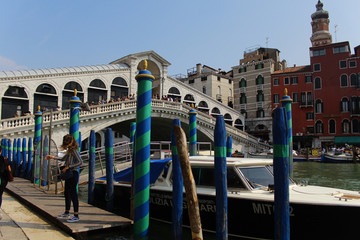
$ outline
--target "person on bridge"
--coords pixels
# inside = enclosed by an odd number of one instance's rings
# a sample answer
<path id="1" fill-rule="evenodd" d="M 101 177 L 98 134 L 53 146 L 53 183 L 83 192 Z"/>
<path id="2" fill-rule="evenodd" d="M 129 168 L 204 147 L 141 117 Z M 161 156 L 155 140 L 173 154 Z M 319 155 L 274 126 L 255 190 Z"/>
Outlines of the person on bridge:
<path id="1" fill-rule="evenodd" d="M 59 215 L 58 218 L 65 219 L 69 222 L 79 222 L 79 216 L 78 214 L 79 210 L 79 203 L 78 198 L 77 187 L 79 176 L 78 167 L 82 164 L 82 160 L 78 152 L 79 145 L 75 139 L 71 134 L 68 134 L 63 137 L 63 142 L 61 147 L 66 150 L 66 154 L 61 158 L 49 155 L 47 155 L 45 159 L 48 160 L 52 158 L 65 162 L 64 167 L 62 170 L 63 174 L 68 170 L 72 172 L 72 176 L 65 180 L 65 189 L 64 193 L 65 197 L 65 212 Z M 71 201 L 73 203 L 74 215 L 70 216 Z"/>

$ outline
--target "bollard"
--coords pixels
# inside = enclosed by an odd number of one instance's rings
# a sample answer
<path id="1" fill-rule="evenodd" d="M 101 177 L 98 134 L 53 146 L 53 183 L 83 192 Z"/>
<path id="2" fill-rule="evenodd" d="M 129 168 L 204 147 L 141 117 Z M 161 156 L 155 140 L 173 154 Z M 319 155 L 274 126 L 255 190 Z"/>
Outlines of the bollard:
<path id="1" fill-rule="evenodd" d="M 174 126 L 182 127 L 179 119 L 174 119 L 172 124 L 171 141 L 172 163 L 172 170 L 173 188 L 172 197 L 173 201 L 172 212 L 172 240 L 182 240 L 182 227 L 183 205 L 183 180 L 180 165 L 179 158 L 176 146 L 176 142 L 174 130 Z"/>
<path id="2" fill-rule="evenodd" d="M 113 135 L 111 127 L 106 129 L 105 138 L 105 149 L 106 169 L 106 194 L 105 198 L 106 202 L 106 207 L 108 211 L 112 211 L 113 209 L 114 186 L 113 179 L 113 170 L 114 172 L 113 163 Z"/>
<path id="3" fill-rule="evenodd" d="M 26 173 L 27 161 L 27 153 L 26 142 L 26 138 L 23 138 L 22 145 L 22 157 L 23 161 L 22 159 L 23 164 L 22 165 L 21 175 L 24 179 L 26 177 Z"/>
<path id="4" fill-rule="evenodd" d="M 228 238 L 228 219 L 227 188 L 227 179 L 226 156 L 227 151 L 226 144 L 226 131 L 224 119 L 223 115 L 217 115 L 214 133 L 214 138 L 215 156 L 214 160 L 216 189 L 216 240 L 224 240 Z"/>
<path id="5" fill-rule="evenodd" d="M 197 127 L 196 123 L 197 113 L 195 109 L 191 109 L 189 112 L 189 148 L 190 156 L 196 156 L 197 154 Z"/>
<path id="6" fill-rule="evenodd" d="M 149 219 L 149 201 L 150 191 L 149 187 L 150 179 L 150 150 L 151 106 L 152 84 L 153 80 L 155 79 L 147 69 L 147 61 L 144 59 L 144 66 L 137 76 L 135 77 L 138 83 L 138 96 L 137 100 L 136 123 L 135 151 L 134 186 L 134 233 L 136 238 L 148 237 Z"/>
<path id="7" fill-rule="evenodd" d="M 95 180 L 95 148 L 96 138 L 95 131 L 93 130 L 91 130 L 89 138 L 89 165 L 88 192 L 88 202 L 89 204 L 93 204 L 94 200 L 94 196 Z"/>
<path id="8" fill-rule="evenodd" d="M 226 157 L 232 157 L 232 137 L 230 136 L 227 137 L 226 146 Z"/>
<path id="9" fill-rule="evenodd" d="M 286 115 L 287 135 L 289 148 L 289 175 L 292 179 L 293 175 L 293 149 L 292 130 L 292 115 L 291 104 L 293 100 L 287 94 L 287 88 L 285 88 L 284 95 L 280 101 L 281 101 L 282 105 L 282 107 L 284 107 L 286 114 Z"/>
<path id="10" fill-rule="evenodd" d="M 275 239 L 282 240 L 290 239 L 289 205 L 289 161 L 288 163 L 289 150 L 287 130 L 290 129 L 286 127 L 287 118 L 286 120 L 285 110 L 283 107 L 279 107 L 274 110 L 273 119 L 273 162 L 274 182 L 274 186 L 275 190 L 274 197 L 275 235 Z"/>
<path id="11" fill-rule="evenodd" d="M 27 169 L 26 173 L 27 171 L 26 177 L 29 179 L 31 179 L 32 162 L 32 138 L 30 137 L 28 141 L 28 160 Z"/>

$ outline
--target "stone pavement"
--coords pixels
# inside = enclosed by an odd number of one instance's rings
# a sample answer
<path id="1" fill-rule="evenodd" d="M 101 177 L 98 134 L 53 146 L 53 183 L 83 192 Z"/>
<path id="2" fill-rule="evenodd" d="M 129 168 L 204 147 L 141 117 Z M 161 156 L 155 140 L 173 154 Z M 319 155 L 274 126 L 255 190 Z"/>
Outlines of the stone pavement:
<path id="1" fill-rule="evenodd" d="M 50 223 L 39 216 L 33 211 L 30 210 L 11 196 L 4 191 L 2 206 L 0 210 L 0 214 L 2 214 L 2 218 L 0 221 L 0 240 L 14 240 L 12 239 L 21 240 L 33 239 L 36 240 L 50 240 L 74 239 Z"/>

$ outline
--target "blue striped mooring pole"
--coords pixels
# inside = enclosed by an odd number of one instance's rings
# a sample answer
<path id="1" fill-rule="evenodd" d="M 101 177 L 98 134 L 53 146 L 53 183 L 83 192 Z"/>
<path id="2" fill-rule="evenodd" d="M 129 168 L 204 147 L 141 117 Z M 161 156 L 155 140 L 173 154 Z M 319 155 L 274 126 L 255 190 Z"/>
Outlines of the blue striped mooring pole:
<path id="1" fill-rule="evenodd" d="M 105 134 L 105 149 L 106 169 L 106 197 L 105 195 L 106 201 L 106 207 L 108 211 L 112 211 L 113 209 L 114 186 L 113 179 L 113 174 L 114 170 L 113 165 L 113 133 L 111 128 L 107 128 Z"/>
<path id="2" fill-rule="evenodd" d="M 26 172 L 26 177 L 29 179 L 31 179 L 32 162 L 32 139 L 31 136 L 28 140 L 28 164 Z"/>
<path id="3" fill-rule="evenodd" d="M 39 184 L 40 172 L 40 148 L 41 142 L 42 122 L 42 113 L 40 110 L 40 106 L 38 106 L 38 111 L 35 112 L 35 123 L 34 142 L 34 147 L 36 150 L 35 158 L 34 163 L 34 178 L 35 184 Z"/>
<path id="4" fill-rule="evenodd" d="M 287 135 L 289 147 L 289 173 L 290 177 L 293 177 L 293 148 L 292 129 L 292 115 L 291 104 L 293 100 L 287 94 L 287 88 L 285 88 L 284 95 L 281 100 L 282 106 L 283 107 L 284 107 L 286 112 L 287 130 Z"/>
<path id="5" fill-rule="evenodd" d="M 95 148 L 96 138 L 95 131 L 93 130 L 91 130 L 89 138 L 89 167 L 88 186 L 88 204 L 93 204 L 94 200 L 94 196 L 95 180 Z"/>
<path id="6" fill-rule="evenodd" d="M 8 153 L 7 157 L 8 155 L 8 160 L 11 167 L 12 159 L 12 148 L 11 141 L 12 140 L 8 139 Z"/>
<path id="7" fill-rule="evenodd" d="M 195 109 L 191 109 L 189 112 L 189 150 L 190 156 L 196 156 L 197 154 L 197 126 L 196 122 L 197 118 L 197 113 Z"/>
<path id="8" fill-rule="evenodd" d="M 49 139 L 47 135 L 45 135 L 44 140 L 43 153 L 43 157 L 42 174 L 42 180 L 43 178 L 42 186 L 47 186 L 47 176 L 48 164 L 48 160 L 45 160 L 45 158 L 49 153 Z"/>
<path id="9" fill-rule="evenodd" d="M 21 173 L 22 173 L 22 177 L 25 178 L 26 178 L 26 171 L 28 162 L 27 161 L 27 145 L 26 138 L 23 138 L 22 145 L 22 155 L 23 163 Z"/>
<path id="10" fill-rule="evenodd" d="M 183 205 L 183 180 L 181 170 L 178 153 L 176 145 L 176 140 L 174 130 L 174 126 L 177 126 L 181 127 L 181 123 L 179 119 L 174 119 L 172 124 L 171 141 L 172 163 L 172 172 L 173 188 L 172 197 L 173 201 L 172 212 L 172 240 L 182 240 L 182 227 Z"/>
<path id="11" fill-rule="evenodd" d="M 135 237 L 140 239 L 148 236 L 149 220 L 149 203 L 150 191 L 149 187 L 150 181 L 150 160 L 151 116 L 152 83 L 155 78 L 147 68 L 147 62 L 145 59 L 143 68 L 136 77 L 135 77 L 138 83 L 138 93 L 136 117 L 136 133 L 135 142 L 134 187 L 134 233 Z"/>
<path id="12" fill-rule="evenodd" d="M 227 152 L 226 143 L 226 132 L 224 118 L 222 115 L 217 115 L 214 133 L 215 159 L 214 158 L 215 168 L 216 196 L 216 240 L 223 240 L 228 239 L 228 212 L 227 189 L 227 179 L 226 156 Z"/>
<path id="13" fill-rule="evenodd" d="M 286 123 L 287 121 L 284 107 L 279 107 L 274 110 L 273 119 L 273 161 L 274 183 L 275 192 L 274 195 L 274 210 L 275 224 L 274 229 L 275 235 L 275 239 L 280 240 L 286 240 L 290 239 L 290 231 L 289 208 L 289 163 L 288 159 L 289 153 L 288 136 L 287 132 L 289 128 L 288 128 Z"/>
<path id="14" fill-rule="evenodd" d="M 16 176 L 18 177 L 20 176 L 20 172 L 21 156 L 21 138 L 18 138 L 17 141 L 17 152 L 16 157 L 17 155 L 16 170 Z"/>
<path id="15" fill-rule="evenodd" d="M 226 157 L 232 157 L 232 137 L 230 136 L 227 137 L 226 146 Z"/>

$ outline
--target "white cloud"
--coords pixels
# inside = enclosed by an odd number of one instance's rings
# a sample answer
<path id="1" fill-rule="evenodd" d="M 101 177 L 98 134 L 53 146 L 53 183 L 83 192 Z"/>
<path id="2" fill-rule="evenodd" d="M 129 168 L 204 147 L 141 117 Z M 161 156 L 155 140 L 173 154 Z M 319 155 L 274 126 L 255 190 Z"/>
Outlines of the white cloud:
<path id="1" fill-rule="evenodd" d="M 28 69 L 28 67 L 27 66 L 17 65 L 16 62 L 10 59 L 8 59 L 4 57 L 0 56 L 0 71 L 6 71 L 17 70 L 21 70 Z"/>

